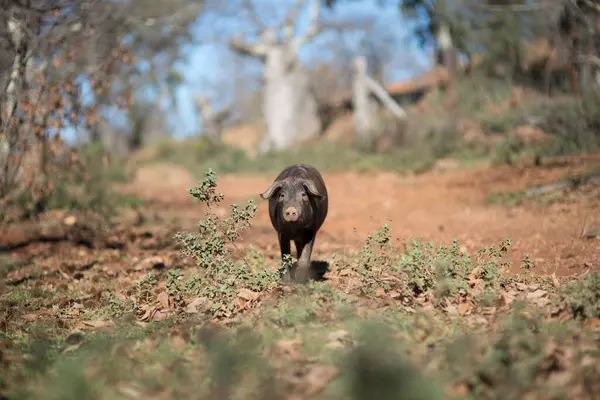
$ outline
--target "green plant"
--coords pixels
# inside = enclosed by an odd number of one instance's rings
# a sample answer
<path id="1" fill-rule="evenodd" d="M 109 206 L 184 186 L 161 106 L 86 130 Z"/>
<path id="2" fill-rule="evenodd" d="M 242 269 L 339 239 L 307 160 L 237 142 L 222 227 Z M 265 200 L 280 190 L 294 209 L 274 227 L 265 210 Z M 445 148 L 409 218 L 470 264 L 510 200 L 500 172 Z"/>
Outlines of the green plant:
<path id="1" fill-rule="evenodd" d="M 555 140 L 541 148 L 539 152 L 543 155 L 552 156 L 581 152 L 585 153 L 595 151 L 600 148 L 600 94 L 593 92 L 585 92 L 581 99 L 568 102 L 560 103 L 538 110 L 543 117 L 540 126 L 542 130 L 555 136 Z"/>
<path id="2" fill-rule="evenodd" d="M 377 399 L 386 400 L 398 399 L 409 400 L 427 400 L 443 399 L 442 392 L 437 382 L 427 378 L 413 365 L 406 355 L 398 351 L 398 345 L 392 346 L 397 340 L 386 326 L 378 323 L 369 322 L 362 325 L 359 336 L 359 345 L 351 351 L 344 363 L 346 367 L 348 383 L 348 397 L 357 400 Z"/>
<path id="3" fill-rule="evenodd" d="M 567 284 L 563 290 L 563 294 L 568 304 L 573 315 L 578 318 L 587 319 L 600 318 L 600 272 L 589 272 L 581 280 Z"/>
<path id="4" fill-rule="evenodd" d="M 208 169 L 205 174 L 205 179 L 201 181 L 199 185 L 189 191 L 191 195 L 207 209 L 206 217 L 199 221 L 199 230 L 197 234 L 178 232 L 175 236 L 175 240 L 181 247 L 182 254 L 193 258 L 200 269 L 198 274 L 193 276 L 186 283 L 187 289 L 195 294 L 208 298 L 212 303 L 211 311 L 217 316 L 231 315 L 235 310 L 234 300 L 241 289 L 246 289 L 258 292 L 265 290 L 269 285 L 276 281 L 278 276 L 277 272 L 251 266 L 244 262 L 235 262 L 232 256 L 233 250 L 243 231 L 250 227 L 257 208 L 251 198 L 244 207 L 232 203 L 229 209 L 229 216 L 225 218 L 219 217 L 212 211 L 212 207 L 223 201 L 225 195 L 216 192 L 216 174 L 212 169 Z"/>
<path id="5" fill-rule="evenodd" d="M 520 268 L 525 270 L 530 271 L 535 265 L 535 263 L 527 253 L 526 253 L 523 258 Z"/>

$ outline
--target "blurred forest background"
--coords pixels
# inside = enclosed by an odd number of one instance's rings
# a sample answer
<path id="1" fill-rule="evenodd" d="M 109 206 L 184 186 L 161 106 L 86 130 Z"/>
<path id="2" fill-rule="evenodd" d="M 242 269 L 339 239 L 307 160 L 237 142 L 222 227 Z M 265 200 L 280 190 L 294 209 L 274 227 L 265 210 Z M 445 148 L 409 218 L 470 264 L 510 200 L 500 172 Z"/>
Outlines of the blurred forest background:
<path id="1" fill-rule="evenodd" d="M 513 399 L 599 399 L 600 387 L 600 0 L 0 0 L 0 399 L 348 399 L 362 400 Z M 280 277 L 281 249 L 264 201 L 258 197 L 285 166 L 302 162 L 318 167 L 327 183 L 328 213 L 310 257 L 316 281 L 303 286 L 284 283 Z"/>
<path id="2" fill-rule="evenodd" d="M 292 162 L 307 162 L 328 170 L 380 168 L 418 173 L 432 168 L 449 169 L 479 162 L 542 164 L 546 156 L 597 151 L 600 141 L 598 92 L 600 88 L 600 3 L 593 0 L 347 0 L 288 0 L 284 1 L 250 0 L 130 0 L 118 2 L 102 0 L 3 0 L 0 22 L 0 200 L 5 218 L 10 208 L 19 217 L 34 215 L 53 207 L 103 207 L 106 182 L 131 179 L 137 167 L 163 161 L 180 164 L 197 175 L 210 166 L 220 173 L 273 172 Z"/>

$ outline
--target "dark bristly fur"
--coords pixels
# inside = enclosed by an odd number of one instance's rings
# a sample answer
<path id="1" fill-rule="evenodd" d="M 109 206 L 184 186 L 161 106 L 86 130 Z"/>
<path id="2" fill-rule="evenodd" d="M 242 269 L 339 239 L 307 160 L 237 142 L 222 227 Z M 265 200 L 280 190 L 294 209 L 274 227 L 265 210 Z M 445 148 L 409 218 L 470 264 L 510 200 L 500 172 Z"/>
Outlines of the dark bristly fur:
<path id="1" fill-rule="evenodd" d="M 290 254 L 290 241 L 294 240 L 296 248 L 298 261 L 296 270 L 290 268 L 290 274 L 296 281 L 307 281 L 310 277 L 310 261 L 316 235 L 327 215 L 328 207 L 328 194 L 323 178 L 317 169 L 309 165 L 303 164 L 295 164 L 284 169 L 265 192 L 261 194 L 262 199 L 269 199 L 269 213 L 272 224 L 278 234 L 282 260 L 285 254 Z"/>

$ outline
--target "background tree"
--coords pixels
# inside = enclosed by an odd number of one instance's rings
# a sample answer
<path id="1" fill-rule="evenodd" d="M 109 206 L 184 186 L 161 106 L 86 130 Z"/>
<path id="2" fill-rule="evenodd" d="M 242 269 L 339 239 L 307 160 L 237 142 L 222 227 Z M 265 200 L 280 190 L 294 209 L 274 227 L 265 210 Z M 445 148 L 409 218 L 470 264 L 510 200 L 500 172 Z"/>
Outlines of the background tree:
<path id="1" fill-rule="evenodd" d="M 264 62 L 263 81 L 263 115 L 266 126 L 266 133 L 260 145 L 260 151 L 289 148 L 294 142 L 319 135 L 321 128 L 316 100 L 311 92 L 307 75 L 298 58 L 298 50 L 320 32 L 319 19 L 321 6 L 319 0 L 311 0 L 310 19 L 308 30 L 299 36 L 295 28 L 297 17 L 305 2 L 298 0 L 280 24 L 268 27 L 263 25 L 250 1 L 243 2 L 253 21 L 259 28 L 258 38 L 254 43 L 248 42 L 238 35 L 229 42 L 231 49 L 240 54 L 256 58 Z"/>
<path id="2" fill-rule="evenodd" d="M 4 204 L 24 195 L 34 198 L 35 209 L 44 208 L 44 200 L 55 186 L 53 180 L 57 178 L 54 162 L 68 162 L 70 152 L 62 145 L 61 134 L 67 129 L 80 135 L 90 134 L 95 140 L 100 131 L 92 129 L 107 111 L 116 107 L 125 108 L 132 103 L 132 92 L 137 89 L 136 82 L 146 82 L 146 69 L 141 68 L 140 61 L 146 61 L 146 65 L 170 65 L 177 53 L 167 51 L 183 37 L 189 23 L 195 20 L 201 9 L 199 2 L 183 0 L 174 2 L 133 0 L 121 2 L 102 0 L 59 0 L 53 1 L 33 0 L 26 2 L 5 0 L 0 3 L 3 11 L 0 20 L 0 83 L 3 89 L 0 93 L 0 201 Z"/>

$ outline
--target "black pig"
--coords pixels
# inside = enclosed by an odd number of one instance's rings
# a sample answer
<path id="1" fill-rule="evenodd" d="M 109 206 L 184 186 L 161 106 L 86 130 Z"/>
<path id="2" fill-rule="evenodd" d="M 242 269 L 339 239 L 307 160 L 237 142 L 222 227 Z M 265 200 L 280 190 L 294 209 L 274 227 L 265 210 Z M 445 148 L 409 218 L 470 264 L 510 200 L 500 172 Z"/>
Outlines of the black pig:
<path id="1" fill-rule="evenodd" d="M 327 190 L 323 178 L 317 169 L 309 165 L 303 164 L 296 164 L 285 168 L 261 196 L 264 200 L 269 199 L 269 214 L 273 227 L 277 230 L 282 260 L 286 254 L 290 254 L 290 241 L 294 240 L 298 259 L 297 268 L 289 268 L 290 275 L 294 280 L 304 282 L 311 277 L 311 256 L 317 232 L 323 224 L 328 212 L 328 199 Z M 284 261 L 283 269 L 285 273 L 286 266 Z"/>

